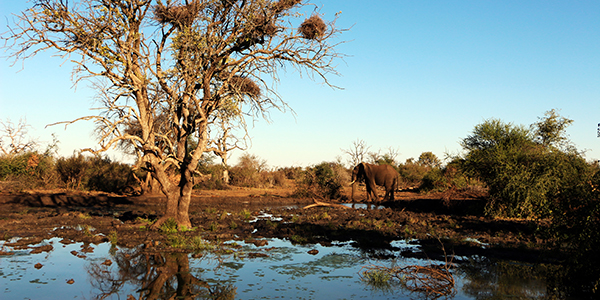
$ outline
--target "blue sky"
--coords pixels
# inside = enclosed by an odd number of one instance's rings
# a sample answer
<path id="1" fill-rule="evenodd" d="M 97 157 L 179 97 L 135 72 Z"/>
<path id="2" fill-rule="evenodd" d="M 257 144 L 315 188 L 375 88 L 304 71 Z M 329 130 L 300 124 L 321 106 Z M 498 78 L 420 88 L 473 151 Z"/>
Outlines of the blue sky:
<path id="1" fill-rule="evenodd" d="M 338 27 L 352 27 L 340 37 L 347 41 L 338 50 L 349 56 L 339 63 L 338 69 L 342 76 L 329 79 L 344 90 L 335 90 L 294 73 L 280 73 L 282 79 L 277 91 L 297 114 L 271 112 L 272 122 L 258 121 L 250 130 L 253 146 L 247 151 L 267 161 L 270 166 L 304 166 L 335 160 L 338 155 L 347 160 L 340 149 L 350 147 L 353 141 L 361 139 L 374 150 L 398 149 L 400 162 L 430 150 L 440 158 L 461 151 L 459 141 L 468 135 L 476 125 L 490 118 L 526 125 L 534 123 L 548 110 L 557 109 L 561 115 L 575 121 L 566 131 L 579 150 L 585 150 L 587 159 L 600 159 L 600 139 L 595 136 L 600 117 L 600 1 L 316 1 L 325 19 L 333 19 L 335 13 L 341 11 Z M 11 67 L 5 59 L 0 60 L 0 120 L 25 118 L 32 127 L 31 134 L 43 142 L 51 141 L 51 132 L 59 136 L 60 155 L 70 155 L 77 149 L 95 146 L 91 124 L 77 123 L 64 130 L 64 126 L 44 128 L 46 124 L 69 120 L 91 113 L 93 94 L 83 82 L 74 91 L 70 78 L 71 66 L 47 53 Z M 6 16 L 20 11 L 26 6 L 20 1 L 0 0 L 2 33 L 6 30 Z M 242 153 L 238 151 L 233 154 L 233 162 Z M 110 153 L 119 160 L 120 154 Z"/>

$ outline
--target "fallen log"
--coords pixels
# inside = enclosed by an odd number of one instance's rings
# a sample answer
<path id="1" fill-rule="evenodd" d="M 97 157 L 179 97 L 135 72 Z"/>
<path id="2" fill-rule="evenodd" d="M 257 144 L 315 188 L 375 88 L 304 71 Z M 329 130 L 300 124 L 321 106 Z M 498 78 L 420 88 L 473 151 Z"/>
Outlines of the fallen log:
<path id="1" fill-rule="evenodd" d="M 317 200 L 313 198 L 314 204 L 306 205 L 308 206 L 303 207 L 303 209 L 307 209 L 309 208 L 323 206 L 327 207 L 331 207 L 347 209 L 351 209 L 352 208 L 339 204 L 329 203 L 317 201 Z"/>

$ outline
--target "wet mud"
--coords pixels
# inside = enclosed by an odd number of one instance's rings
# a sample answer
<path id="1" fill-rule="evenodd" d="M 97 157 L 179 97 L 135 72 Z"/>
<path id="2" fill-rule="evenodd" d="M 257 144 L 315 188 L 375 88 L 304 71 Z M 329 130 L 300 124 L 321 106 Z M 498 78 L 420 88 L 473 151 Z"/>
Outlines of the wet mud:
<path id="1" fill-rule="evenodd" d="M 545 251 L 548 241 L 542 237 L 547 224 L 542 221 L 492 219 L 477 216 L 484 204 L 482 198 L 466 195 L 450 200 L 440 195 L 423 195 L 412 192 L 398 193 L 396 201 L 377 207 L 368 205 L 364 208 L 315 207 L 306 209 L 304 207 L 315 202 L 311 198 L 288 198 L 286 191 L 239 189 L 232 191 L 199 191 L 194 195 L 190 208 L 190 214 L 193 230 L 176 233 L 181 236 L 200 236 L 206 240 L 214 242 L 233 240 L 243 240 L 247 242 L 263 238 L 283 238 L 299 244 L 318 243 L 325 246 L 335 242 L 351 241 L 352 245 L 376 255 L 390 253 L 381 249 L 393 249 L 393 240 L 406 239 L 422 245 L 425 251 L 418 253 L 402 253 L 403 256 L 427 256 L 433 258 L 447 254 L 470 256 L 477 254 L 505 259 L 536 262 L 557 259 L 549 252 Z M 164 209 L 164 199 L 161 195 L 132 197 L 94 193 L 58 192 L 29 192 L 17 194 L 0 194 L 0 239 L 18 243 L 9 246 L 41 252 L 53 250 L 32 247 L 42 240 L 57 237 L 64 243 L 80 242 L 89 243 L 114 242 L 118 245 L 131 248 L 138 246 L 160 250 L 184 251 L 170 248 L 170 234 L 149 229 L 150 224 Z M 0 254 L 11 255 L 4 252 L 0 248 Z"/>

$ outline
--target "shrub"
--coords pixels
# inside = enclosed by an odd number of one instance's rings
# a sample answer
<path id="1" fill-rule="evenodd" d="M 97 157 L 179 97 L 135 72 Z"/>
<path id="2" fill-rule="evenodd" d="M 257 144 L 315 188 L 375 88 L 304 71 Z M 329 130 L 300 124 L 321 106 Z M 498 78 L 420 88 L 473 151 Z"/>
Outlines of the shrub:
<path id="1" fill-rule="evenodd" d="M 298 197 L 319 197 L 333 199 L 342 198 L 342 194 L 341 191 L 344 184 L 349 182 L 349 176 L 347 171 L 340 163 L 332 163 L 324 162 L 316 166 L 307 168 L 297 180 L 296 189 L 294 195 Z"/>
<path id="2" fill-rule="evenodd" d="M 8 155 L 0 157 L 0 181 L 15 181 L 11 185 L 11 189 L 23 189 L 39 187 L 50 187 L 56 183 L 56 179 L 54 173 L 54 158 L 48 154 L 40 154 L 34 151 L 12 155 Z"/>
<path id="3" fill-rule="evenodd" d="M 85 175 L 87 167 L 87 162 L 84 156 L 80 154 L 66 158 L 62 157 L 57 160 L 56 165 L 56 170 L 60 177 L 62 181 L 66 184 L 67 188 L 78 189 L 80 188 L 83 182 Z"/>
<path id="4" fill-rule="evenodd" d="M 552 194 L 556 194 L 571 181 L 580 178 L 578 174 L 585 171 L 587 164 L 583 158 L 577 152 L 563 152 L 548 142 L 540 143 L 534 132 L 523 126 L 517 126 L 492 119 L 476 126 L 473 134 L 464 139 L 461 144 L 467 152 L 460 162 L 462 170 L 469 175 L 481 179 L 489 188 L 489 200 L 486 205 L 486 214 L 492 216 L 528 218 L 539 218 L 548 217 L 552 211 L 552 204 L 548 196 Z"/>
<path id="5" fill-rule="evenodd" d="M 575 175 L 570 184 L 552 197 L 554 201 L 552 218 L 552 236 L 557 242 L 556 247 L 567 253 L 568 262 L 566 266 L 567 275 L 559 279 L 564 281 L 562 286 L 568 287 L 567 294 L 591 299 L 596 298 L 591 295 L 600 293 L 600 268 L 590 266 L 600 266 L 600 257 L 596 254 L 600 246 L 600 172 L 597 165 L 592 165 L 588 170 Z"/>
<path id="6" fill-rule="evenodd" d="M 61 158 L 56 161 L 56 170 L 62 180 L 67 188 L 76 189 L 82 189 L 117 193 L 125 191 L 127 187 L 134 185 L 135 181 L 131 167 L 125 164 L 111 161 L 109 158 L 100 156 L 88 157 L 79 154 L 66 158 Z"/>
<path id="7" fill-rule="evenodd" d="M 125 191 L 127 187 L 136 184 L 133 176 L 133 172 L 130 166 L 122 163 L 112 161 L 107 157 L 94 156 L 94 157 L 89 158 L 87 173 L 88 178 L 87 179 L 86 189 L 90 190 L 99 191 L 118 193 Z"/>
<path id="8" fill-rule="evenodd" d="M 232 185 L 248 187 L 261 187 L 266 185 L 260 172 L 266 171 L 266 161 L 258 159 L 258 156 L 246 153 L 241 156 L 239 161 L 237 165 L 231 168 L 230 177 L 230 182 Z"/>

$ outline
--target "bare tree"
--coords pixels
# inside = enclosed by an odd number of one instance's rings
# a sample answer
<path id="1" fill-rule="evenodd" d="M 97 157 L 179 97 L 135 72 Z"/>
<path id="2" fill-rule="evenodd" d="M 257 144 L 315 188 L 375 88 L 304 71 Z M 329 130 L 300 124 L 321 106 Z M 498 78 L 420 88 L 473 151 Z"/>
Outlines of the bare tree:
<path id="1" fill-rule="evenodd" d="M 400 153 L 398 148 L 387 147 L 387 151 L 383 154 L 381 154 L 381 149 L 376 152 L 368 152 L 369 160 L 372 164 L 380 164 L 378 165 L 384 164 L 393 165 L 393 166 L 397 165 L 396 159 Z"/>
<path id="2" fill-rule="evenodd" d="M 169 218 L 174 218 L 180 226 L 191 227 L 188 213 L 196 169 L 209 141 L 209 127 L 216 115 L 226 104 L 240 107 L 239 113 L 255 117 L 265 117 L 272 108 L 285 110 L 287 105 L 276 92 L 271 82 L 278 82 L 278 70 L 289 67 L 329 85 L 328 76 L 336 73 L 335 62 L 341 55 L 334 50 L 338 44 L 337 37 L 343 30 L 337 29 L 334 20 L 327 23 L 315 12 L 297 28 L 294 20 L 303 17 L 302 8 L 307 5 L 300 0 L 165 0 L 85 0 L 77 1 L 55 0 L 36 0 L 31 8 L 21 13 L 8 33 L 3 37 L 15 60 L 26 59 L 42 51 L 53 50 L 74 64 L 74 79 L 76 84 L 84 79 L 97 79 L 108 83 L 109 87 L 103 92 L 110 96 L 103 106 L 104 114 L 82 117 L 65 124 L 81 120 L 92 120 L 103 124 L 99 149 L 88 149 L 93 152 L 104 151 L 124 140 L 130 141 L 142 156 L 143 167 L 159 182 L 167 202 L 165 214 L 154 224 L 155 229 Z M 169 167 L 178 170 L 178 179 L 172 182 L 167 173 Z M 127 131 L 127 124 L 139 123 L 139 130 L 135 134 Z"/>
<path id="3" fill-rule="evenodd" d="M 364 161 L 369 152 L 370 146 L 367 146 L 364 140 L 356 139 L 358 140 L 354 141 L 349 149 L 341 149 L 343 152 L 350 156 L 350 159 L 351 167 L 353 167 Z"/>
<path id="4" fill-rule="evenodd" d="M 27 123 L 25 119 L 21 118 L 17 124 L 15 124 L 10 120 L 0 121 L 0 153 L 5 156 L 10 156 L 28 151 L 34 150 L 34 148 L 39 144 L 28 136 L 28 131 L 30 127 Z"/>
<path id="5" fill-rule="evenodd" d="M 209 127 L 209 141 L 207 150 L 212 152 L 221 159 L 221 164 L 223 168 L 223 173 L 222 175 L 224 184 L 229 184 L 229 173 L 228 156 L 231 151 L 236 149 L 243 150 L 247 150 L 247 142 L 249 139 L 246 128 L 246 124 L 237 105 L 231 105 L 233 106 L 228 106 L 216 113 L 215 118 L 212 124 L 216 126 Z M 235 133 L 236 129 L 241 129 L 243 129 L 244 135 L 240 138 Z"/>

